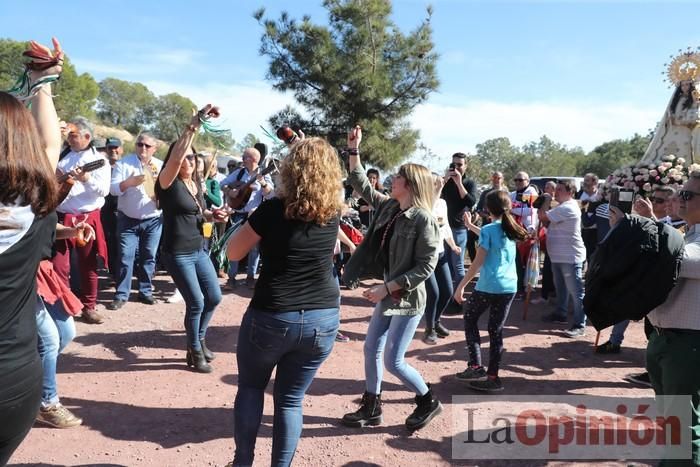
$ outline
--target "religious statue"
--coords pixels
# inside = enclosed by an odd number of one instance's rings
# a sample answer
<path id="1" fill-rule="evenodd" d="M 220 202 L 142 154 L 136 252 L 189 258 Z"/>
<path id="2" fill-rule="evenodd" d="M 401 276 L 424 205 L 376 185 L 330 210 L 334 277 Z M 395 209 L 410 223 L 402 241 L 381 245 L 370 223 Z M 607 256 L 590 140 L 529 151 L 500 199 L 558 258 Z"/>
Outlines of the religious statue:
<path id="1" fill-rule="evenodd" d="M 664 156 L 672 155 L 692 162 L 700 162 L 700 51 L 693 51 L 689 49 L 676 56 L 667 67 L 667 80 L 675 89 L 664 114 L 656 129 L 652 140 L 649 145 L 641 162 L 658 164 Z"/>

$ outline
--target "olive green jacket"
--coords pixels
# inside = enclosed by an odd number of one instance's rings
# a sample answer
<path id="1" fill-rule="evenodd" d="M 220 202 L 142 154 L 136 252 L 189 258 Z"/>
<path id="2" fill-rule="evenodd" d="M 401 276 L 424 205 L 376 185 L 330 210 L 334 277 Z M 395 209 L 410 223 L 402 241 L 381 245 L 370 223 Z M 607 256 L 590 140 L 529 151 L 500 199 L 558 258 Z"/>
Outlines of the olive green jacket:
<path id="1" fill-rule="evenodd" d="M 434 271 L 438 259 L 437 250 L 440 239 L 439 228 L 432 214 L 421 208 L 411 207 L 397 218 L 389 246 L 389 266 L 385 269 L 378 259 L 382 235 L 388 223 L 400 211 L 399 202 L 373 189 L 366 177 L 363 166 L 359 166 L 349 174 L 348 180 L 353 187 L 374 210 L 375 214 L 363 241 L 357 248 L 344 268 L 343 281 L 349 288 L 355 288 L 362 277 L 371 277 L 395 282 L 401 286 L 401 298 L 397 302 L 390 296 L 385 297 L 380 304 L 384 315 L 399 315 L 412 316 L 424 313 L 426 299 L 426 293 L 424 283 Z"/>

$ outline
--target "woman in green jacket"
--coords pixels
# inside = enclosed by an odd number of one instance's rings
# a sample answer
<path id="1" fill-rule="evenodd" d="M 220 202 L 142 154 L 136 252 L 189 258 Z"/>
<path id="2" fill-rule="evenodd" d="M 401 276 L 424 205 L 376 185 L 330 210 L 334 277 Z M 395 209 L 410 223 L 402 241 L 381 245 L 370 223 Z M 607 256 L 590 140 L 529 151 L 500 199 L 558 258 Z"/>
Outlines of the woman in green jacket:
<path id="1" fill-rule="evenodd" d="M 381 424 L 382 413 L 380 396 L 383 366 L 415 393 L 416 409 L 406 420 L 406 426 L 411 430 L 422 428 L 442 410 L 442 406 L 418 372 L 405 362 L 404 356 L 419 323 L 426 304 L 425 282 L 433 272 L 437 261 L 437 249 L 440 239 L 438 226 L 432 214 L 434 192 L 432 175 L 426 167 L 415 164 L 403 164 L 393 179 L 391 196 L 380 193 L 370 185 L 359 159 L 359 146 L 362 135 L 359 125 L 348 136 L 350 170 L 349 181 L 353 187 L 374 210 L 375 214 L 364 240 L 358 247 L 346 266 L 343 280 L 350 287 L 356 287 L 360 278 L 369 275 L 384 281 L 366 290 L 363 295 L 376 305 L 368 329 L 364 347 L 366 386 L 360 409 L 343 417 L 342 422 L 345 426 L 358 427 Z"/>

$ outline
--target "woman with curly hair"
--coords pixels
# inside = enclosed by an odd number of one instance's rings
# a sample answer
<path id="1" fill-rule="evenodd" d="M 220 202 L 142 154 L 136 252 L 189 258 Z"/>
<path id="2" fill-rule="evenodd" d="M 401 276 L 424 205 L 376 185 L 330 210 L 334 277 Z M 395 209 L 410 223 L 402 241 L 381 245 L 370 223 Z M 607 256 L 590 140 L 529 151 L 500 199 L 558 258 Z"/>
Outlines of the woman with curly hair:
<path id="1" fill-rule="evenodd" d="M 263 411 L 264 392 L 275 366 L 273 437 L 271 466 L 286 466 L 291 464 L 302 429 L 302 400 L 319 367 L 331 352 L 339 325 L 339 287 L 333 275 L 332 258 L 339 226 L 339 215 L 342 203 L 340 162 L 334 149 L 321 138 L 309 138 L 295 143 L 281 165 L 277 182 L 276 197 L 262 203 L 234 235 L 228 244 L 227 253 L 229 260 L 241 260 L 258 242 L 264 261 L 251 302 L 242 320 L 237 343 L 238 387 L 234 408 L 234 438 L 236 446 L 233 465 L 249 465 L 253 463 L 255 443 Z"/>

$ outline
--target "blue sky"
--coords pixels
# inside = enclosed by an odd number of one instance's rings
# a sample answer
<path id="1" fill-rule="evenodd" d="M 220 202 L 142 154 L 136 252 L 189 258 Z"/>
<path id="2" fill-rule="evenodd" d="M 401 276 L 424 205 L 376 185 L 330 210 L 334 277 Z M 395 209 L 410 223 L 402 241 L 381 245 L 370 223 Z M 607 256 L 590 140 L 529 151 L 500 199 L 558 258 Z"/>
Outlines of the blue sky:
<path id="1" fill-rule="evenodd" d="M 524 144 L 546 134 L 557 142 L 590 150 L 604 141 L 648 132 L 661 117 L 671 93 L 663 79 L 664 63 L 681 48 L 700 46 L 700 28 L 694 27 L 697 5 L 692 2 L 566 1 L 521 2 L 432 0 L 434 40 L 441 57 L 438 67 L 441 88 L 411 116 L 412 125 L 421 130 L 422 141 L 445 160 L 454 151 L 472 151 L 477 143 L 493 137 L 508 136 L 514 144 Z M 17 40 L 38 39 L 46 43 L 53 34 L 59 38 L 80 72 L 89 72 L 98 80 L 108 76 L 144 83 L 156 93 L 178 92 L 201 104 L 208 102 L 220 103 L 227 123 L 238 140 L 249 132 L 259 133 L 258 125 L 293 98 L 273 91 L 264 79 L 268 60 L 258 55 L 261 28 L 251 15 L 261 5 L 275 18 L 285 8 L 294 18 L 308 13 L 314 21 L 324 22 L 326 17 L 320 0 L 302 0 L 295 2 L 241 0 L 196 2 L 69 1 L 60 8 L 55 2 L 33 1 L 29 22 L 27 6 L 21 2 L 4 2 L 0 25 L 0 36 Z M 418 25 L 425 14 L 426 1 L 419 0 L 395 0 L 393 18 L 404 32 Z"/>

